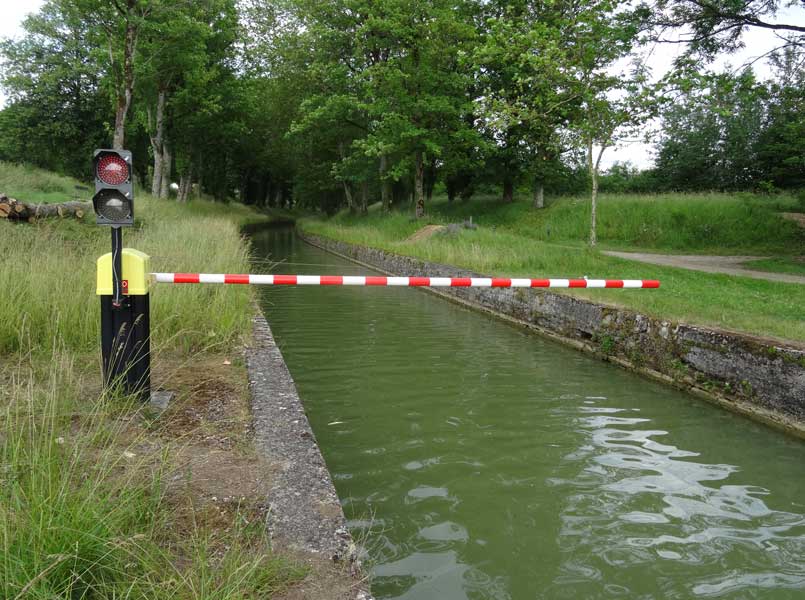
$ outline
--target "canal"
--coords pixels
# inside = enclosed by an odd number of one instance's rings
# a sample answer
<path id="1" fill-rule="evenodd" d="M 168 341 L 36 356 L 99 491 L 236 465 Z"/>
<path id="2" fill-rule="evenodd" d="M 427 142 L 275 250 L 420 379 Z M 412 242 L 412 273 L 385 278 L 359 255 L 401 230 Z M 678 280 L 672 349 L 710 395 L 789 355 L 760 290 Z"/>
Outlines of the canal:
<path id="1" fill-rule="evenodd" d="M 262 307 L 293 376 L 334 481 L 354 536 L 366 546 L 375 596 L 410 600 L 646 598 L 804 598 L 805 590 L 805 444 L 668 387 L 657 384 L 510 325 L 417 290 L 395 288 L 281 287 L 261 289 Z M 303 243 L 290 229 L 270 229 L 252 236 L 257 255 L 278 263 L 271 273 L 366 274 L 367 270 Z"/>

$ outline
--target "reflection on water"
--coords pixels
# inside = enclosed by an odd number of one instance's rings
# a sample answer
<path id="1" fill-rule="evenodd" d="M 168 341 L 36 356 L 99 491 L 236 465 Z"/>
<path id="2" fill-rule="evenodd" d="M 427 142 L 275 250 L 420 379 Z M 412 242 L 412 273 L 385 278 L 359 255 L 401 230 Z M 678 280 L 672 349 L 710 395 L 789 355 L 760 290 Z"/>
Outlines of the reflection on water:
<path id="1" fill-rule="evenodd" d="M 373 590 L 379 598 L 459 600 L 545 598 L 805 598 L 805 448 L 803 444 L 676 392 L 415 290 L 336 288 L 264 289 L 263 307 L 301 393 L 354 534 L 366 544 L 373 575 Z M 286 231 L 254 238 L 262 253 L 304 265 L 279 266 L 277 272 L 359 274 L 367 271 L 302 244 Z"/>
<path id="2" fill-rule="evenodd" d="M 767 597 L 765 590 L 786 588 L 797 589 L 805 585 L 805 519 L 802 514 L 773 510 L 763 500 L 771 493 L 763 487 L 726 483 L 740 470 L 736 465 L 695 463 L 700 454 L 657 441 L 669 432 L 645 428 L 651 421 L 636 415 L 641 411 L 583 405 L 574 420 L 578 429 L 585 432 L 588 443 L 563 458 L 580 469 L 575 478 L 548 480 L 566 500 L 556 544 L 566 557 L 552 589 L 559 590 L 569 585 L 586 582 L 589 590 L 606 595 L 616 592 L 603 573 L 588 557 L 597 557 L 596 564 L 619 569 L 622 581 L 636 580 L 636 590 L 620 584 L 616 593 L 635 597 L 652 590 L 641 584 L 639 574 L 631 575 L 627 572 L 650 568 L 667 597 L 718 597 L 737 592 Z"/>

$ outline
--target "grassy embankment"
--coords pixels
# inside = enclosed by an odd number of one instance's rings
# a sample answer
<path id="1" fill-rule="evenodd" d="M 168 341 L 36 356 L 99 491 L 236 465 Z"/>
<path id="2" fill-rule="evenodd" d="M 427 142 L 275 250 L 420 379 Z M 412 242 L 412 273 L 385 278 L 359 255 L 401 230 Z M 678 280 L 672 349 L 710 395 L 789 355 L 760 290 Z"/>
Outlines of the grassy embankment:
<path id="1" fill-rule="evenodd" d="M 249 331 L 252 297 L 249 288 L 163 286 L 153 292 L 154 386 L 165 385 L 179 393 L 170 410 L 158 418 L 127 398 L 101 391 L 98 346 L 99 306 L 94 294 L 95 258 L 109 249 L 109 231 L 86 222 L 69 219 L 19 224 L 0 222 L 0 288 L 3 300 L 0 304 L 0 597 L 11 599 L 81 598 L 214 599 L 269 597 L 305 576 L 305 569 L 272 553 L 265 531 L 263 497 L 242 482 L 258 479 L 268 472 L 251 448 L 245 371 L 238 348 Z M 239 224 L 257 216 L 244 207 L 230 205 L 225 209 L 199 200 L 187 207 L 138 195 L 138 226 L 125 231 L 126 244 L 150 253 L 155 269 L 248 272 L 248 247 L 239 234 Z M 26 168 L 0 164 L 0 190 L 28 201 L 64 200 L 78 182 Z M 208 405 L 217 407 L 213 418 L 205 418 Z"/>
<path id="2" fill-rule="evenodd" d="M 438 199 L 429 206 L 429 218 L 417 223 L 407 214 L 382 215 L 375 205 L 367 218 L 342 213 L 331 219 L 302 219 L 299 224 L 304 230 L 332 238 L 378 248 L 431 261 L 457 265 L 485 274 L 505 276 L 620 278 L 661 279 L 662 289 L 655 291 L 629 290 L 576 290 L 567 293 L 615 306 L 623 306 L 662 318 L 803 342 L 805 338 L 805 286 L 771 282 L 636 263 L 607 256 L 586 247 L 590 203 L 574 198 L 556 200 L 542 211 L 534 211 L 526 200 L 504 205 L 492 198 L 480 198 L 465 204 Z M 621 196 L 602 195 L 599 207 L 600 248 L 668 253 L 767 254 L 795 255 L 805 253 L 805 231 L 778 216 L 778 212 L 792 209 L 796 204 L 793 198 L 772 199 L 741 195 L 711 194 L 699 195 Z M 456 235 L 437 235 L 425 241 L 407 242 L 407 238 L 427 223 L 443 224 L 462 221 L 472 216 L 478 230 L 463 229 Z"/>

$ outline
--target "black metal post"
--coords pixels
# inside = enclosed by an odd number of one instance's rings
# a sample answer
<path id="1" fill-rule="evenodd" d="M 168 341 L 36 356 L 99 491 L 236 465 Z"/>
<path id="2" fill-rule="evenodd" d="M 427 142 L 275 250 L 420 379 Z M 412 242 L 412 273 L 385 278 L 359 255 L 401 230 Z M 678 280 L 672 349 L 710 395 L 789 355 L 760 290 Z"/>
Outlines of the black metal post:
<path id="1" fill-rule="evenodd" d="M 122 234 L 122 227 L 111 227 L 113 279 L 113 299 L 112 304 L 113 308 L 120 308 L 122 303 L 122 253 L 123 249 Z"/>

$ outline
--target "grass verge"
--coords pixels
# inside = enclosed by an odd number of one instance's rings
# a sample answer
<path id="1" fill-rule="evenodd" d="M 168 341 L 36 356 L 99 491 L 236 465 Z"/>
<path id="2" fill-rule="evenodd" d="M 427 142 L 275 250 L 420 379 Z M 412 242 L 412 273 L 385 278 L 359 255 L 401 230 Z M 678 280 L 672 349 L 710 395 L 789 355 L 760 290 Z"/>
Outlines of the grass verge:
<path id="1" fill-rule="evenodd" d="M 165 426 L 176 417 L 158 421 L 130 399 L 98 392 L 96 373 L 64 349 L 56 349 L 46 362 L 28 362 L 23 356 L 13 368 L 3 370 L 3 406 L 0 422 L 0 597 L 17 600 L 105 598 L 166 599 L 170 598 L 221 599 L 269 597 L 303 578 L 307 570 L 271 552 L 261 514 L 245 495 L 233 505 L 212 506 L 204 495 L 187 493 L 185 483 L 186 464 L 176 458 L 186 443 L 166 435 Z M 184 394 L 173 412 L 186 410 L 190 395 Z"/>
<path id="2" fill-rule="evenodd" d="M 805 276 L 805 256 L 794 256 L 790 257 L 781 257 L 765 259 L 747 262 L 743 266 L 749 269 Z"/>
<path id="3" fill-rule="evenodd" d="M 94 293 L 95 259 L 109 249 L 109 232 L 87 220 L 56 219 L 33 224 L 0 222 L 0 249 L 5 257 L 0 279 L 4 302 L 0 304 L 0 597 L 15 600 L 116 598 L 224 600 L 277 597 L 294 588 L 311 570 L 300 557 L 288 558 L 273 551 L 266 533 L 265 491 L 272 467 L 254 451 L 250 430 L 251 415 L 245 368 L 240 357 L 241 342 L 250 334 L 251 289 L 216 286 L 164 286 L 152 291 L 154 370 L 152 384 L 179 393 L 168 411 L 159 416 L 128 398 L 102 391 L 100 381 L 98 300 Z M 150 253 L 154 270 L 248 272 L 248 246 L 240 234 L 240 225 L 265 219 L 245 207 L 195 201 L 188 206 L 139 196 L 136 207 L 138 225 L 125 231 L 126 245 Z M 47 178 L 36 173 L 25 184 L 47 194 Z"/>
<path id="4" fill-rule="evenodd" d="M 95 218 L 88 215 L 83 223 L 72 219 L 43 220 L 36 224 L 1 222 L 0 255 L 6 257 L 0 273 L 0 287 L 5 297 L 0 306 L 0 354 L 18 351 L 25 344 L 36 352 L 48 352 L 57 342 L 79 352 L 96 349 L 100 304 L 95 296 L 95 260 L 110 249 L 109 230 L 89 224 Z M 223 205 L 196 200 L 189 207 L 146 197 L 136 203 L 137 225 L 124 231 L 124 245 L 144 251 L 151 256 L 151 268 L 156 271 L 248 272 L 249 256 L 239 230 L 241 222 L 255 220 L 255 213 L 240 205 Z M 217 341 L 224 347 L 233 343 L 249 327 L 251 292 L 245 288 L 234 289 L 217 286 L 162 286 L 152 291 L 152 317 L 154 342 L 158 347 L 168 343 L 190 353 Z"/>
<path id="5" fill-rule="evenodd" d="M 660 318 L 797 341 L 805 341 L 805 286 L 698 272 L 675 268 L 642 264 L 607 256 L 579 244 L 545 242 L 523 234 L 519 228 L 485 225 L 483 220 L 475 219 L 481 226 L 476 230 L 462 229 L 454 235 L 438 235 L 419 242 L 407 242 L 407 238 L 427 223 L 414 221 L 406 215 L 396 214 L 387 217 L 376 211 L 364 218 L 341 215 L 329 220 L 303 219 L 298 224 L 304 231 L 348 242 L 377 248 L 430 261 L 454 265 L 490 275 L 503 276 L 619 278 L 658 279 L 663 283 L 660 290 L 573 290 L 573 295 L 610 305 L 632 309 Z M 426 222 L 444 222 L 449 220 L 437 214 Z"/>
<path id="6" fill-rule="evenodd" d="M 80 182 L 72 178 L 27 165 L 22 165 L 0 161 L 0 192 L 24 202 L 40 203 L 61 202 L 72 200 L 89 200 L 92 195 L 88 184 Z"/>

